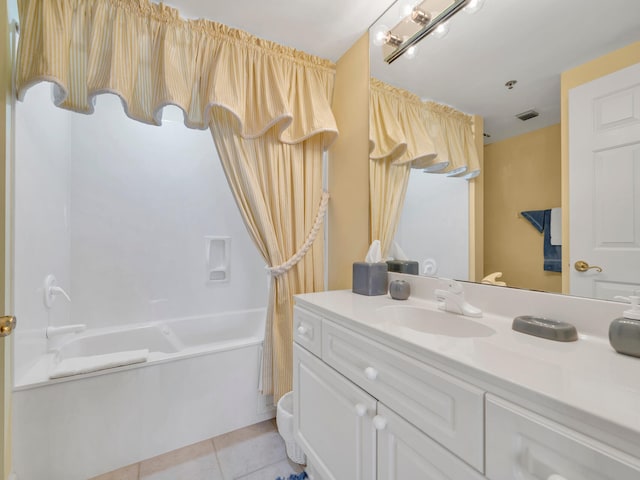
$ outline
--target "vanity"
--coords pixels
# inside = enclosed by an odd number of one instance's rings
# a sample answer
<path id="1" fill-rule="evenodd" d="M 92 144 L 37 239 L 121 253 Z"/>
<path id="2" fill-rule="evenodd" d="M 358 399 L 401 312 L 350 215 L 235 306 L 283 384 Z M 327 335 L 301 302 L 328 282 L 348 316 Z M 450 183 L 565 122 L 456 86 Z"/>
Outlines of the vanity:
<path id="1" fill-rule="evenodd" d="M 391 273 L 390 279 L 401 278 L 411 282 L 412 296 L 406 301 L 396 301 L 386 296 L 361 296 L 346 290 L 297 295 L 294 317 L 294 406 L 296 439 L 307 455 L 311 480 L 461 479 L 630 480 L 640 478 L 640 359 L 619 355 L 611 348 L 606 337 L 609 321 L 622 313 L 623 304 L 473 284 L 463 284 L 467 300 L 484 311 L 483 318 L 471 318 L 438 310 L 434 295 L 439 280 Z M 556 342 L 512 331 L 511 319 L 524 314 L 546 316 L 576 324 L 580 338 L 574 342 Z"/>

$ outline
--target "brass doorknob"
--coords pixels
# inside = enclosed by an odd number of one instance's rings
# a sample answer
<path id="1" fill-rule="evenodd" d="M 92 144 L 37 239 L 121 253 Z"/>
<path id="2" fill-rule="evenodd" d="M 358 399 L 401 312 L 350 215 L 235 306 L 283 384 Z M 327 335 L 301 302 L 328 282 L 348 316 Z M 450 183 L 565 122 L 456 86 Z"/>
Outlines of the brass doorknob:
<path id="1" fill-rule="evenodd" d="M 597 266 L 590 266 L 587 262 L 580 260 L 576 262 L 575 262 L 574 266 L 577 271 L 581 272 L 585 272 L 591 269 L 595 269 L 598 272 L 602 272 L 603 270 L 601 267 Z"/>
<path id="2" fill-rule="evenodd" d="M 17 322 L 16 317 L 12 316 L 2 316 L 0 319 L 0 337 L 5 337 L 11 334 L 15 327 Z"/>

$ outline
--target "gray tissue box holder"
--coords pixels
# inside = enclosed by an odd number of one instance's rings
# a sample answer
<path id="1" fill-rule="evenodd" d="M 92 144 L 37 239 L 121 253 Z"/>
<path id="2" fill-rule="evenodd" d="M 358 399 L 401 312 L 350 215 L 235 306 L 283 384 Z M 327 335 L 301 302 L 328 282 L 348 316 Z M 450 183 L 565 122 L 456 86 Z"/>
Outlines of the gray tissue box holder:
<path id="1" fill-rule="evenodd" d="M 377 263 L 355 262 L 353 265 L 353 278 L 352 291 L 355 293 L 369 296 L 380 295 L 385 295 L 388 289 L 387 280 L 387 264 L 384 262 Z"/>

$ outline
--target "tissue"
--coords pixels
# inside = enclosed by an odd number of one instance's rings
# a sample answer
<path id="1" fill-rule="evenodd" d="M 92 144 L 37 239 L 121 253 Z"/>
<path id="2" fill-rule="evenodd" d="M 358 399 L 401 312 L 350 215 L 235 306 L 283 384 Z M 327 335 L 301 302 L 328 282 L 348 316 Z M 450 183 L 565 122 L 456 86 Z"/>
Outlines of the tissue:
<path id="1" fill-rule="evenodd" d="M 407 256 L 403 250 L 401 248 L 397 242 L 393 242 L 391 249 L 390 255 L 391 259 L 404 261 L 409 260 Z"/>
<path id="2" fill-rule="evenodd" d="M 365 263 L 377 263 L 382 262 L 381 248 L 381 244 L 379 240 L 374 240 L 370 246 L 365 258 Z"/>
<path id="3" fill-rule="evenodd" d="M 376 295 L 385 295 L 387 292 L 387 264 L 382 261 L 381 248 L 379 240 L 374 240 L 371 245 L 365 258 L 365 262 L 353 262 L 352 289 L 354 293 L 371 296 Z"/>

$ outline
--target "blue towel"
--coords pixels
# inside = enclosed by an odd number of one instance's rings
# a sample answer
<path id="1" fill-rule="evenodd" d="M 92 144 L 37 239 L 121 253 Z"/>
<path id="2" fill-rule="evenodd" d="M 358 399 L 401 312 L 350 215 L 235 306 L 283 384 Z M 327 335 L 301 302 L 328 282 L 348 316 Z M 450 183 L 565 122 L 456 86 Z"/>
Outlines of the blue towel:
<path id="1" fill-rule="evenodd" d="M 302 480 L 307 478 L 307 476 L 306 472 L 303 472 L 299 474 L 292 474 L 287 478 L 281 477 L 279 477 L 275 480 Z"/>
<path id="2" fill-rule="evenodd" d="M 544 255 L 544 271 L 562 272 L 561 256 L 562 249 L 561 245 L 551 245 L 551 230 L 550 226 L 551 220 L 551 209 L 546 210 L 524 211 L 520 214 L 527 219 L 539 232 L 544 233 L 543 253 Z"/>

